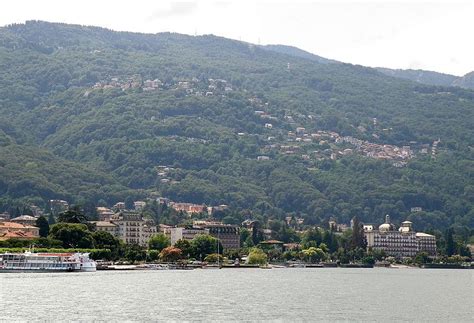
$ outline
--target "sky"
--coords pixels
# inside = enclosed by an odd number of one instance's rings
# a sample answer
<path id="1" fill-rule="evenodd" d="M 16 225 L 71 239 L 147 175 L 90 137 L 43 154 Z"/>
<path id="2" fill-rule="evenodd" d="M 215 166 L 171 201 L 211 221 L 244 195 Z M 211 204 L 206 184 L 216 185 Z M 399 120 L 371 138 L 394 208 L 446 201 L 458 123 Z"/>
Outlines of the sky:
<path id="1" fill-rule="evenodd" d="M 474 70 L 474 0 L 330 0 L 269 1 L 265 0 L 190 0 L 176 1 L 116 0 L 112 1 L 102 0 L 2 0 L 0 12 L 0 26 L 32 20 L 39 20 L 99 26 L 115 30 L 154 33 L 169 31 L 193 35 L 211 34 L 258 44 L 281 44 L 295 46 L 321 56 L 349 63 L 378 67 L 424 69 L 461 76 Z"/>

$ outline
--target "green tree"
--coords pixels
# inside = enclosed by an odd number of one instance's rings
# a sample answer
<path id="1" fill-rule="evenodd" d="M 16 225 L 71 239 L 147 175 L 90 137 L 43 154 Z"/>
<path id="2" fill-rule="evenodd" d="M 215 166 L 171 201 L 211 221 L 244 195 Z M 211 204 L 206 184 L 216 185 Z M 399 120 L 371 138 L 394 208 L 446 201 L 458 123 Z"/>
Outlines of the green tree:
<path id="1" fill-rule="evenodd" d="M 368 255 L 364 257 L 361 260 L 362 263 L 365 264 L 373 265 L 375 264 L 375 260 L 373 256 Z"/>
<path id="2" fill-rule="evenodd" d="M 191 242 L 194 257 L 201 260 L 205 258 L 208 254 L 217 253 L 218 247 L 218 243 L 220 243 L 219 240 L 209 235 L 203 234 L 201 235 L 197 235 Z M 224 252 L 221 244 L 219 247 L 219 253 Z"/>
<path id="3" fill-rule="evenodd" d="M 90 232 L 85 224 L 73 223 L 58 223 L 51 226 L 49 236 L 50 238 L 62 241 L 63 247 L 66 248 L 94 248 L 94 240 L 91 232 Z"/>
<path id="4" fill-rule="evenodd" d="M 430 259 L 428 253 L 424 252 L 418 252 L 414 259 L 415 264 L 422 265 L 430 262 Z"/>
<path id="5" fill-rule="evenodd" d="M 258 221 L 254 221 L 252 227 L 252 239 L 253 245 L 258 245 L 262 240 L 263 242 L 263 229 L 260 222 Z"/>
<path id="6" fill-rule="evenodd" d="M 183 239 L 179 239 L 175 244 L 174 246 L 182 251 L 182 256 L 188 258 L 190 257 L 193 252 L 193 249 L 191 243 L 187 240 Z"/>
<path id="7" fill-rule="evenodd" d="M 87 218 L 84 214 L 79 206 L 73 206 L 70 208 L 65 212 L 59 214 L 58 218 L 58 222 L 65 223 L 74 223 L 85 224 L 89 223 Z"/>
<path id="8" fill-rule="evenodd" d="M 107 249 L 112 250 L 111 251 L 113 258 L 118 258 L 119 256 L 123 251 L 123 242 L 108 232 L 104 231 L 97 231 L 92 234 L 92 236 L 94 240 L 94 244 L 96 248 L 105 249 Z"/>
<path id="9" fill-rule="evenodd" d="M 89 220 L 98 220 L 99 218 L 96 207 L 96 205 L 94 202 L 90 201 L 84 201 L 82 204 L 82 209 L 86 218 Z"/>
<path id="10" fill-rule="evenodd" d="M 50 213 L 48 216 L 48 224 L 51 225 L 55 224 L 56 222 L 55 218 L 53 214 L 54 213 Z"/>
<path id="11" fill-rule="evenodd" d="M 356 215 L 353 219 L 353 224 L 351 242 L 351 249 L 361 248 L 365 248 L 366 246 L 362 223 L 361 225 Z"/>
<path id="12" fill-rule="evenodd" d="M 322 241 L 322 235 L 319 229 L 317 228 L 312 228 L 303 233 L 302 243 L 304 247 L 308 248 L 311 246 L 318 246 Z"/>
<path id="13" fill-rule="evenodd" d="M 445 233 L 445 252 L 447 256 L 451 256 L 456 253 L 456 244 L 453 237 L 454 231 L 452 228 L 448 228 Z"/>
<path id="14" fill-rule="evenodd" d="M 156 250 L 148 250 L 147 255 L 147 261 L 152 262 L 158 260 L 160 257 L 160 252 Z"/>
<path id="15" fill-rule="evenodd" d="M 240 245 L 243 247 L 246 241 L 251 235 L 250 231 L 246 228 L 242 228 L 240 231 Z"/>
<path id="16" fill-rule="evenodd" d="M 221 263 L 222 265 L 224 258 L 223 256 L 219 254 L 213 253 L 214 254 L 210 254 L 205 257 L 204 260 L 205 261 L 209 263 L 217 263 L 219 261 L 220 265 Z"/>
<path id="17" fill-rule="evenodd" d="M 254 247 L 254 245 L 253 240 L 251 235 L 249 235 L 245 241 L 243 245 L 244 247 L 249 248 Z"/>
<path id="18" fill-rule="evenodd" d="M 44 216 L 40 216 L 36 221 L 36 225 L 39 229 L 39 233 L 40 237 L 47 237 L 49 233 L 49 225 L 48 221 Z"/>
<path id="19" fill-rule="evenodd" d="M 248 255 L 248 263 L 253 265 L 256 264 L 261 265 L 265 265 L 267 262 L 267 256 L 265 252 L 261 249 L 255 247 L 251 249 Z"/>
<path id="20" fill-rule="evenodd" d="M 310 248 L 302 250 L 303 254 L 304 254 L 306 259 L 312 263 L 317 263 L 321 261 L 321 260 L 325 260 L 327 258 L 327 254 L 320 248 L 310 247 Z"/>
<path id="21" fill-rule="evenodd" d="M 146 252 L 142 247 L 136 244 L 130 244 L 126 246 L 125 253 L 125 258 L 129 261 L 133 263 L 137 261 L 141 261 L 146 260 L 147 253 Z"/>
<path id="22" fill-rule="evenodd" d="M 159 252 L 170 245 L 170 240 L 165 234 L 161 233 L 154 235 L 149 239 L 148 244 L 149 249 L 154 250 L 158 250 Z"/>

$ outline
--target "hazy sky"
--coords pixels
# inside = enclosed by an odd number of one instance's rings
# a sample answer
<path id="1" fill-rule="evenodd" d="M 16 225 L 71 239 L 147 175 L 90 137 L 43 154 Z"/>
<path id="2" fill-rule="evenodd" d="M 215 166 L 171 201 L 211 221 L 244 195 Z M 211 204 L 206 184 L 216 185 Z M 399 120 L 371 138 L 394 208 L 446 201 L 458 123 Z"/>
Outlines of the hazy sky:
<path id="1" fill-rule="evenodd" d="M 152 33 L 167 31 L 190 34 L 212 34 L 255 43 L 292 45 L 325 57 L 347 62 L 369 66 L 381 66 L 393 68 L 418 68 L 460 75 L 474 70 L 474 0 L 450 1 L 397 0 L 391 1 L 380 0 L 364 1 L 341 0 L 297 1 L 244 1 L 216 1 L 212 0 L 156 1 L 134 0 L 125 1 L 77 0 L 29 0 L 1 0 L 0 25 L 34 19 L 41 20 L 101 26 L 111 29 Z"/>

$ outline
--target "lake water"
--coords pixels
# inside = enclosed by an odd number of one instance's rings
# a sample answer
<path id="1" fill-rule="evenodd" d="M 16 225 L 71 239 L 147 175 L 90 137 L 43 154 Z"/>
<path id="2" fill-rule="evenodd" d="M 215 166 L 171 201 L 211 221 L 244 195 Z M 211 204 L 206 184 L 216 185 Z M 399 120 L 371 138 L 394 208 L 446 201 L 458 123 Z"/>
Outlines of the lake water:
<path id="1" fill-rule="evenodd" d="M 289 321 L 401 321 L 474 322 L 474 270 L 370 269 L 315 268 L 311 269 L 296 269 L 239 269 L 172 271 L 101 271 L 92 273 L 26 274 L 0 273 L 0 321 L 22 320 L 89 321 L 95 320 L 108 321 L 196 320 L 205 321 L 255 320 Z"/>

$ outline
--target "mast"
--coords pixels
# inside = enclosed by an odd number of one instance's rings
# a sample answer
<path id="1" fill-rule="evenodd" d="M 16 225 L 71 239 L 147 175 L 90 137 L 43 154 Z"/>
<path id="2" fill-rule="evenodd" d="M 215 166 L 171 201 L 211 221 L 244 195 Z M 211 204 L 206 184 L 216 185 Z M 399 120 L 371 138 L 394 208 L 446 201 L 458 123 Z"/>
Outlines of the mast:
<path id="1" fill-rule="evenodd" d="M 218 268 L 220 268 L 220 260 L 219 245 L 220 233 L 220 229 L 221 228 L 217 227 L 218 232 L 217 245 L 217 260 Z"/>

